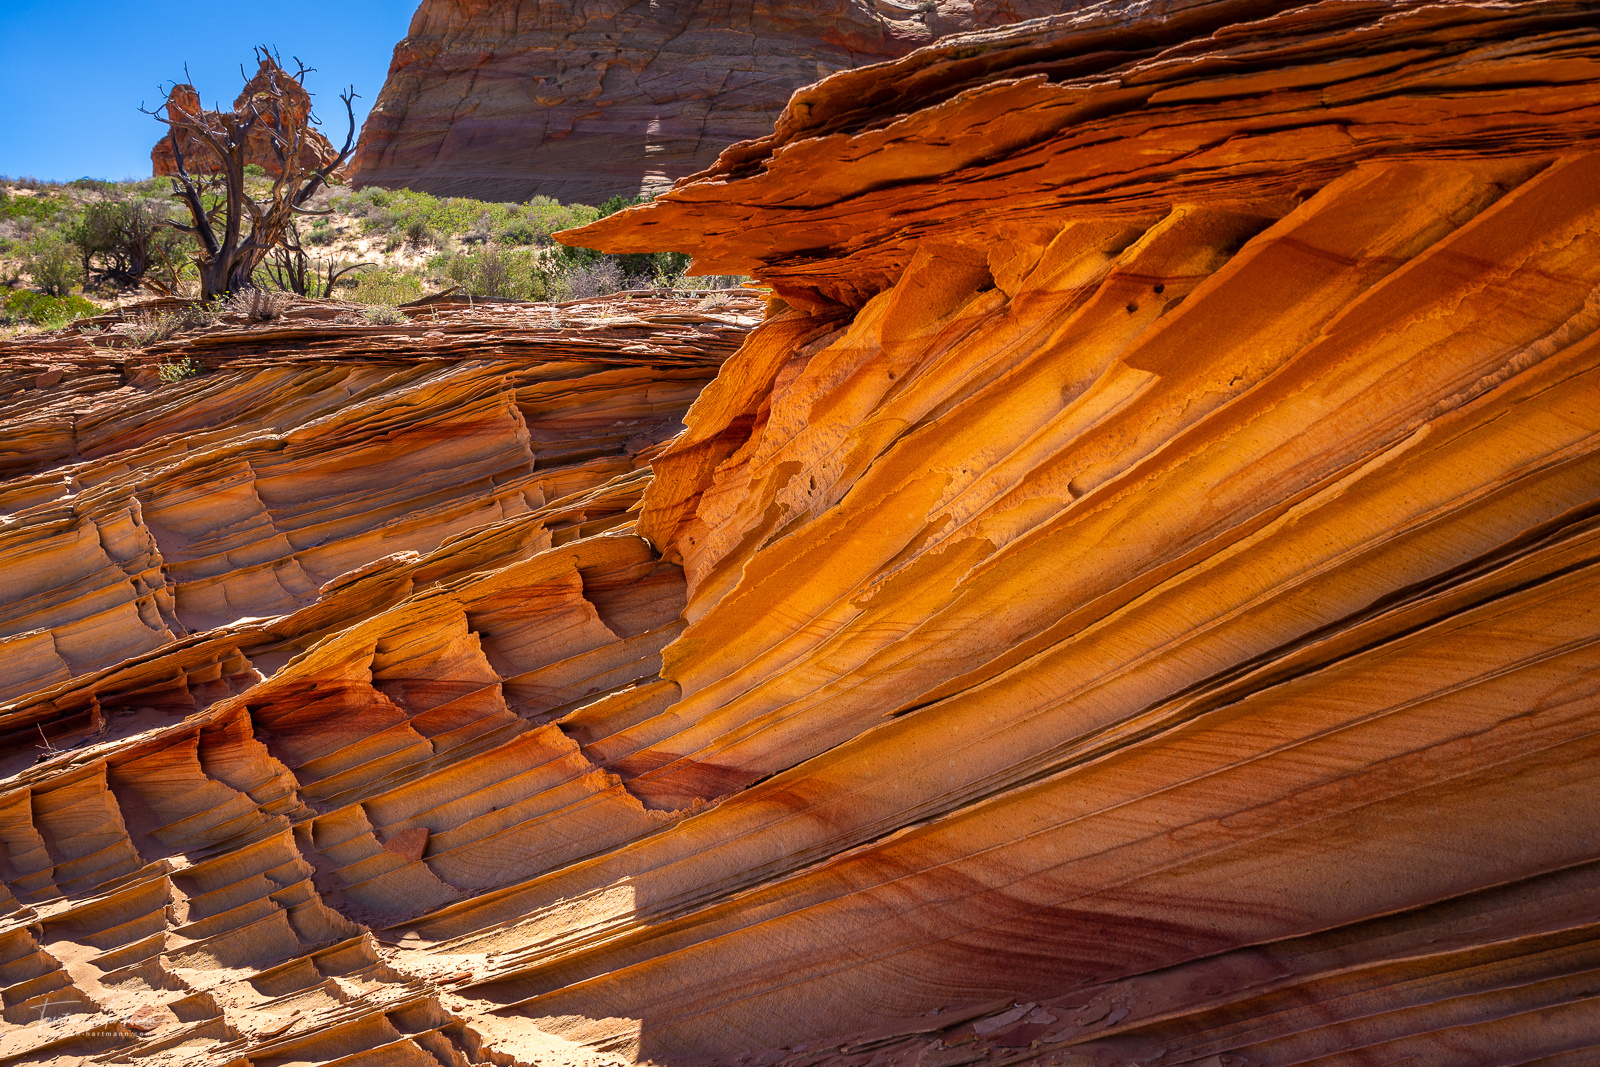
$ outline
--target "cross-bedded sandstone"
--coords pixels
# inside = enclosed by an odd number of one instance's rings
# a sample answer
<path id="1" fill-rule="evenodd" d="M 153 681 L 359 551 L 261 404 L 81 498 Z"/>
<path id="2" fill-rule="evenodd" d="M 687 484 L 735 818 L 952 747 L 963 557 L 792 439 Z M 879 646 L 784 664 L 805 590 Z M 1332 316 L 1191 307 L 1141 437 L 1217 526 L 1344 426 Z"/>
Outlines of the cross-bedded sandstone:
<path id="1" fill-rule="evenodd" d="M 8 1022 L 56 996 L 75 1007 L 59 1042 L 103 1040 L 114 1056 L 181 1045 L 211 1062 L 614 1062 L 861 1067 L 1586 1063 L 1600 1046 L 1596 698 L 1600 693 L 1600 51 L 1593 4 L 1360 2 L 1143 4 L 1142 23 L 1111 7 L 945 43 L 891 65 L 843 74 L 796 98 L 768 143 L 740 147 L 652 208 L 608 219 L 581 236 L 611 249 L 680 247 L 712 269 L 753 268 L 781 294 L 729 355 L 750 310 L 659 308 L 647 335 L 579 349 L 540 312 L 506 311 L 505 331 L 422 319 L 359 343 L 325 322 L 235 335 L 238 407 L 209 399 L 201 382 L 230 373 L 223 340 L 178 343 L 220 370 L 125 401 L 115 359 L 64 336 L 52 351 L 81 353 L 76 402 L 14 404 L 7 416 L 56 453 L 0 484 L 32 531 L 5 560 L 99 550 L 93 575 L 31 586 L 21 607 L 89 650 L 146 614 L 173 634 L 103 665 L 41 665 L 4 720 L 18 746 L 0 797 L 8 847 Z M 173 431 L 147 440 L 87 415 L 158 410 Z M 150 1037 L 89 1032 L 103 1007 L 128 1025 L 170 1011 Z M 55 372 L 39 358 L 12 377 L 41 383 Z M 307 588 L 259 580 L 295 565 Z"/>

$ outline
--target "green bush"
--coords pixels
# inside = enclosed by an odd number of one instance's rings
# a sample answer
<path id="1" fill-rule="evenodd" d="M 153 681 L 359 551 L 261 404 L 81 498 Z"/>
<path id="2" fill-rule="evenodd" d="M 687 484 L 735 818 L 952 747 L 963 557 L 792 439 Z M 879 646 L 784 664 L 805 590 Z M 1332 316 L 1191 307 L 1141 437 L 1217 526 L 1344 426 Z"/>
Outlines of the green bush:
<path id="1" fill-rule="evenodd" d="M 398 271 L 380 270 L 370 270 L 360 276 L 350 297 L 353 301 L 366 304 L 388 305 L 392 306 L 418 299 L 422 296 L 422 283 L 418 277 Z"/>
<path id="2" fill-rule="evenodd" d="M 314 221 L 306 238 L 306 242 L 316 247 L 333 243 L 338 236 L 327 219 L 319 218 Z"/>
<path id="3" fill-rule="evenodd" d="M 339 196 L 332 205 L 359 218 L 365 234 L 403 234 L 409 239 L 413 233 L 448 235 L 472 234 L 485 240 L 494 234 L 501 244 L 550 245 L 552 232 L 586 224 L 601 216 L 597 208 L 581 205 L 564 205 L 548 197 L 535 197 L 522 204 L 486 202 L 467 198 L 438 198 L 424 192 L 370 188 Z"/>
<path id="4" fill-rule="evenodd" d="M 452 282 L 475 296 L 496 297 L 526 300 L 544 300 L 549 292 L 549 276 L 540 266 L 536 252 L 504 250 L 491 245 L 475 252 L 437 257 L 432 265 Z"/>
<path id="5" fill-rule="evenodd" d="M 440 236 L 437 231 L 423 220 L 419 218 L 410 221 L 405 228 L 405 243 L 415 249 L 439 245 L 440 241 Z"/>
<path id="6" fill-rule="evenodd" d="M 50 296 L 63 296 L 83 281 L 84 274 L 77 248 L 58 232 L 46 232 L 22 243 L 18 249 L 24 264 L 35 285 Z"/>
<path id="7" fill-rule="evenodd" d="M 38 326 L 53 328 L 74 320 L 99 314 L 100 308 L 92 302 L 80 296 L 52 296 L 30 291 L 19 291 L 10 294 L 4 301 L 2 315 L 11 323 L 27 323 Z"/>
<path id="8" fill-rule="evenodd" d="M 46 221 L 52 219 L 66 204 L 65 200 L 48 197 L 30 197 L 12 196 L 6 191 L 0 188 L 0 219 L 12 220 L 31 219 L 38 221 Z"/>
<path id="9" fill-rule="evenodd" d="M 84 267 L 119 285 L 135 284 L 154 268 L 168 276 L 175 276 L 183 263 L 191 241 L 184 235 L 164 223 L 173 216 L 170 205 L 142 198 L 101 200 L 86 206 L 81 217 L 63 230 L 64 236 L 75 245 Z"/>
<path id="10" fill-rule="evenodd" d="M 125 320 L 124 333 L 136 344 L 143 347 L 167 341 L 181 333 L 190 323 L 190 315 L 187 311 L 173 310 L 164 312 L 149 311 L 138 313 L 130 320 Z M 164 375 L 162 380 L 173 380 Z"/>
<path id="11" fill-rule="evenodd" d="M 498 231 L 493 237 L 496 242 L 507 245 L 520 246 L 539 244 L 549 237 L 548 233 L 541 233 L 539 229 L 528 221 L 517 219 Z"/>

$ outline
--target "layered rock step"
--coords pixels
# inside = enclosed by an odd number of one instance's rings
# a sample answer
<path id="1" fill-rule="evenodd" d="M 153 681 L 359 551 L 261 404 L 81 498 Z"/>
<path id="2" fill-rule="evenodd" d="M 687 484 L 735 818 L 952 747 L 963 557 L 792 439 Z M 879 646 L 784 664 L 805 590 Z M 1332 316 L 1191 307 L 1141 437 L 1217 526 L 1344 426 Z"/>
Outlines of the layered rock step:
<path id="1" fill-rule="evenodd" d="M 0 943 L 6 1058 L 188 1056 L 317 1061 L 372 1054 L 388 1062 L 490 1063 L 478 1032 L 442 1004 L 438 968 L 406 969 L 372 932 L 562 862 L 552 832 L 578 855 L 662 824 L 582 752 L 583 742 L 605 738 L 608 712 L 630 722 L 658 705 L 660 650 L 681 629 L 682 577 L 629 531 L 653 454 L 678 430 L 685 410 L 754 321 L 760 301 L 741 295 L 677 300 L 624 295 L 569 307 L 424 305 L 398 326 L 339 325 L 326 305 L 299 304 L 274 325 L 223 324 L 146 349 L 129 348 L 121 334 L 77 331 L 8 346 L 9 439 L 42 443 L 9 454 L 4 577 L 11 648 L 42 644 L 56 659 L 6 658 L 9 770 L 0 807 L 8 897 Z M 197 376 L 163 385 L 157 370 L 177 363 L 205 368 Z M 568 733 L 562 721 L 582 708 L 584 726 Z"/>

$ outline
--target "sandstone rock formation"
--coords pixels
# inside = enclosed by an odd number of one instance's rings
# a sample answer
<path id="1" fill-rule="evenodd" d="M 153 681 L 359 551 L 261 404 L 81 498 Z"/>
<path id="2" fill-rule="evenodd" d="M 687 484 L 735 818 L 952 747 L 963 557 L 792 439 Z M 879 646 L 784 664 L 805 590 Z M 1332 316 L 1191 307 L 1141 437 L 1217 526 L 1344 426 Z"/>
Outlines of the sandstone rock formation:
<path id="1" fill-rule="evenodd" d="M 674 180 L 709 166 L 728 144 L 766 134 L 793 91 L 834 72 L 902 55 L 942 34 L 1010 23 L 1079 6 L 1082 0 L 835 0 L 826 3 L 681 0 L 654 3 L 529 0 L 497 5 L 478 0 L 422 0 L 405 39 L 397 46 L 387 81 L 365 124 L 353 169 L 358 184 L 402 187 L 493 200 L 522 200 L 537 194 L 596 205 L 611 196 L 663 191 Z"/>
<path id="2" fill-rule="evenodd" d="M 1587 1064 L 1600 1048 L 1600 262 L 1600 3 L 1172 1 L 970 35 L 801 93 L 774 132 L 659 200 L 568 237 L 610 249 L 683 248 L 707 271 L 754 270 L 776 289 L 758 326 L 748 305 L 614 303 L 579 311 L 443 312 L 392 330 L 324 323 L 216 331 L 129 359 L 75 335 L 6 349 L 5 611 L 19 683 L 0 715 L 6 737 L 5 1057 L 172 1055 L 207 1063 L 653 1063 L 804 1067 Z M 146 392 L 149 361 L 188 352 L 216 371 Z"/>
<path id="3" fill-rule="evenodd" d="M 130 352 L 115 334 L 0 345 L 6 400 L 0 538 L 0 726 L 6 737 L 0 808 L 5 924 L 0 933 L 4 1010 L 0 1059 L 33 1061 L 117 1049 L 144 1033 L 137 1056 L 182 1049 L 183 1056 L 326 1059 L 401 1027 L 405 1046 L 481 1063 L 475 1036 L 442 1006 L 428 976 L 395 971 L 361 921 L 440 904 L 454 895 L 421 858 L 455 840 L 456 880 L 488 887 L 520 876 L 501 849 L 522 849 L 568 805 L 591 809 L 589 830 L 563 829 L 573 847 L 626 834 L 645 818 L 611 777 L 589 765 L 557 720 L 561 704 L 600 689 L 625 702 L 678 628 L 682 579 L 629 530 L 653 453 L 680 428 L 683 411 L 749 328 L 760 303 L 740 296 L 700 311 L 693 300 L 618 299 L 556 309 L 423 307 L 394 328 L 335 322 L 337 307 L 304 304 L 281 324 L 225 326 Z M 301 842 L 321 799 L 387 796 L 404 808 L 408 792 L 417 811 L 352 838 L 330 822 Z M 303 655 L 395 626 L 391 673 Z M 497 644 L 476 630 L 451 637 L 451 612 L 471 608 L 476 626 L 506 625 Z M 424 815 L 456 789 L 456 834 Z M 206 369 L 191 379 L 162 385 L 158 368 L 189 363 Z M 283 685 L 277 714 L 259 705 L 268 677 Z M 445 626 L 431 638 L 414 606 Z"/>
<path id="4" fill-rule="evenodd" d="M 299 166 L 303 171 L 319 168 L 338 156 L 338 151 L 321 132 L 306 126 L 306 118 L 311 112 L 311 99 L 299 83 L 285 74 L 270 57 L 262 57 L 256 74 L 246 84 L 234 102 L 234 112 L 242 118 L 248 117 L 251 100 L 264 89 L 269 79 L 282 91 L 286 111 L 293 121 L 284 125 L 305 131 L 299 155 Z M 216 156 L 190 129 L 169 132 L 156 143 L 151 152 L 152 173 L 157 176 L 177 174 L 173 140 L 175 135 L 189 174 L 214 173 L 221 169 Z M 261 123 L 249 133 L 248 162 L 261 166 L 270 178 L 280 177 L 283 168 L 268 124 Z M 179 83 L 170 88 L 165 106 L 172 117 L 205 115 L 199 95 L 193 86 Z M 337 171 L 336 176 L 343 181 L 345 172 Z"/>

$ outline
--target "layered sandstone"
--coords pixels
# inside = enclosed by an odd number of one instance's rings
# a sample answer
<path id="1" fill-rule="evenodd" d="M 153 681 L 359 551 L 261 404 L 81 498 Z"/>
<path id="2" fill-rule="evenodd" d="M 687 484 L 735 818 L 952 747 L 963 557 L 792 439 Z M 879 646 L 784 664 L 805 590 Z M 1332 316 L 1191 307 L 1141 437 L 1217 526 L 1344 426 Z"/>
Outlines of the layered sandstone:
<path id="1" fill-rule="evenodd" d="M 1589 1063 L 1600 1048 L 1600 809 L 1600 4 L 1220 1 L 1107 8 L 955 40 L 801 93 L 774 131 L 658 201 L 569 237 L 610 249 L 683 248 L 707 271 L 753 270 L 775 287 L 758 326 L 753 300 L 424 311 L 390 329 L 307 320 L 182 337 L 151 353 L 105 352 L 77 333 L 6 349 L 5 575 L 8 664 L 27 664 L 0 716 L 7 738 L 3 1056 L 177 1056 L 199 1063 L 653 1063 L 862 1067 Z M 208 373 L 157 387 L 152 364 L 188 355 Z"/>
<path id="2" fill-rule="evenodd" d="M 1079 0 L 835 0 L 823 3 L 794 0 L 671 0 L 655 3 L 525 0 L 499 5 L 478 0 L 422 0 L 405 39 L 398 44 L 387 80 L 365 124 L 354 168 L 357 184 L 409 188 L 489 200 L 522 200 L 538 194 L 593 205 L 613 196 L 662 191 L 676 179 L 707 167 L 728 144 L 765 135 L 793 91 L 838 71 L 902 55 L 942 34 L 1006 24 L 1079 6 Z"/>
<path id="3" fill-rule="evenodd" d="M 630 530 L 652 456 L 680 427 L 684 410 L 753 323 L 758 302 L 737 296 L 684 300 L 624 297 L 563 307 L 423 305 L 401 326 L 369 326 L 329 305 L 299 304 L 283 322 L 254 326 L 236 321 L 140 349 L 112 331 L 0 346 L 5 386 L 0 580 L 6 780 L 0 791 L 6 919 L 0 933 L 4 1010 L 0 1058 L 68 1061 L 142 1040 L 133 1055 L 183 1049 L 184 1056 L 325 1059 L 393 1032 L 405 1047 L 482 1063 L 478 1036 L 443 1006 L 429 974 L 395 970 L 369 929 L 456 897 L 419 859 L 453 835 L 412 828 L 416 816 L 457 791 L 452 879 L 486 888 L 520 875 L 503 850 L 525 848 L 570 805 L 597 806 L 588 831 L 561 830 L 576 845 L 627 835 L 645 817 L 551 720 L 583 694 L 648 685 L 681 606 L 681 577 Z M 354 814 L 353 797 L 388 797 L 399 825 L 357 832 L 304 822 L 323 808 Z M 389 671 L 359 665 L 361 636 L 388 628 Z M 504 632 L 450 631 L 459 609 Z M 354 637 L 357 657 L 330 671 L 326 653 Z M 161 365 L 200 367 L 196 377 L 163 384 Z M 421 604 L 440 632 L 411 613 Z"/>

